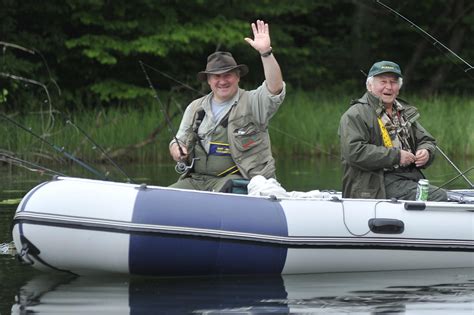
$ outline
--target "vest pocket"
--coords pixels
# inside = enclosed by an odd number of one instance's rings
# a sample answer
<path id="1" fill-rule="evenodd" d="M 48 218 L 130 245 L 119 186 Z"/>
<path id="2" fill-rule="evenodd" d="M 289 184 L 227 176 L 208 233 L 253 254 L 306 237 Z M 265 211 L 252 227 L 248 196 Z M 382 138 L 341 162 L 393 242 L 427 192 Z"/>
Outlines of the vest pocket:
<path id="1" fill-rule="evenodd" d="M 233 130 L 233 135 L 235 138 L 235 142 L 236 148 L 240 151 L 247 151 L 257 146 L 263 142 L 262 134 L 259 130 L 254 123 L 249 123 L 243 127 Z"/>

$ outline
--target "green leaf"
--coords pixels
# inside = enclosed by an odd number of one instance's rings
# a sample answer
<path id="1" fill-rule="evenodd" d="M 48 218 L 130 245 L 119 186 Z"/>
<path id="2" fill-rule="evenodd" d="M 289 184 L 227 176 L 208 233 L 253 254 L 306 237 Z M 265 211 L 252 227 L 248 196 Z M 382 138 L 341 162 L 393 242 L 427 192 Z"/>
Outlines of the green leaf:
<path id="1" fill-rule="evenodd" d="M 16 205 L 20 203 L 21 202 L 21 198 L 17 198 L 19 199 L 7 199 L 0 201 L 0 205 Z"/>

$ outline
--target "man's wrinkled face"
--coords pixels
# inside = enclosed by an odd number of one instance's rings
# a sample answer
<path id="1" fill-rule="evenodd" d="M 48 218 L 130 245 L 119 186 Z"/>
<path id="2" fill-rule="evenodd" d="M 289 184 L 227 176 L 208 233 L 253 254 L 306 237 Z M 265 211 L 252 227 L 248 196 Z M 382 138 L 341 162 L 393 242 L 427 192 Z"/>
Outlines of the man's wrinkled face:
<path id="1" fill-rule="evenodd" d="M 215 100 L 219 102 L 222 102 L 230 100 L 236 94 L 238 90 L 238 86 L 240 79 L 240 77 L 237 71 L 231 71 L 226 73 L 218 74 L 209 74 L 207 81 L 212 91 L 213 91 Z"/>
<path id="2" fill-rule="evenodd" d="M 395 100 L 399 93 L 400 87 L 398 76 L 394 74 L 390 73 L 385 73 L 373 77 L 373 79 L 367 86 L 368 91 L 380 98 L 384 104 L 389 105 L 393 104 Z"/>

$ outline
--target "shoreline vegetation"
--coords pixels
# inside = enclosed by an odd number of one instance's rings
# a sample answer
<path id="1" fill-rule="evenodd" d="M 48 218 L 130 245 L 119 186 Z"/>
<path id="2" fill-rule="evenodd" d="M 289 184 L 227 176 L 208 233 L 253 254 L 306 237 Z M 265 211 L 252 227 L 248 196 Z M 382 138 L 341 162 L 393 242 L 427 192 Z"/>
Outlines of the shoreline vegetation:
<path id="1" fill-rule="evenodd" d="M 135 161 L 140 162 L 171 161 L 168 151 L 168 144 L 172 136 L 162 112 L 162 107 L 156 102 L 151 101 L 138 105 L 106 109 L 84 109 L 73 113 L 72 118 L 73 124 L 65 122 L 58 113 L 33 112 L 23 115 L 16 113 L 8 113 L 9 117 L 41 136 L 50 143 L 85 161 L 92 162 L 105 162 L 107 158 L 96 145 L 102 147 L 112 159 L 119 161 Z M 285 101 L 280 109 L 271 120 L 270 131 L 275 158 L 298 158 L 327 157 L 331 159 L 339 159 L 339 140 L 337 134 L 340 116 L 348 108 L 350 99 L 357 98 L 363 94 L 293 91 L 289 90 Z M 400 95 L 419 109 L 421 115 L 420 122 L 437 140 L 438 145 L 449 157 L 464 158 L 472 158 L 474 154 L 474 134 L 472 130 L 474 123 L 474 98 L 466 96 L 439 95 L 426 98 L 415 95 L 408 96 Z M 63 162 L 67 160 L 62 154 L 37 138 L 3 119 L 0 128 L 2 143 L 0 150 L 29 161 Z M 173 122 L 172 130 L 176 131 L 183 113 L 176 106 L 169 111 Z M 96 143 L 87 140 L 87 135 Z"/>

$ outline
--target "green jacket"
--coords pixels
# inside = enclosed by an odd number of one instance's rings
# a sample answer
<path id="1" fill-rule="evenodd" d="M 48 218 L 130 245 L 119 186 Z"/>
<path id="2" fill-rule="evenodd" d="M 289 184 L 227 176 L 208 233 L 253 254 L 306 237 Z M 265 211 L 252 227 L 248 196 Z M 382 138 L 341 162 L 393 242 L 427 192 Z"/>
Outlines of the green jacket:
<path id="1" fill-rule="evenodd" d="M 341 117 L 338 134 L 340 138 L 341 148 L 341 155 L 343 167 L 342 190 L 343 197 L 350 198 L 370 198 L 382 199 L 386 198 L 384 182 L 384 169 L 392 169 L 400 163 L 400 150 L 396 148 L 386 148 L 383 144 L 382 135 L 377 119 L 382 115 L 384 108 L 382 101 L 374 95 L 367 91 L 362 98 L 352 101 L 350 107 Z M 435 140 L 417 121 L 419 114 L 416 108 L 401 99 L 396 99 L 403 105 L 402 116 L 411 124 L 409 142 L 415 152 L 420 149 L 427 149 L 430 154 L 429 160 L 424 167 L 428 166 L 433 162 L 436 145 Z"/>

